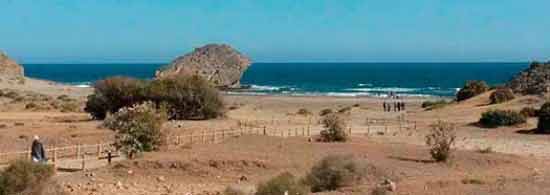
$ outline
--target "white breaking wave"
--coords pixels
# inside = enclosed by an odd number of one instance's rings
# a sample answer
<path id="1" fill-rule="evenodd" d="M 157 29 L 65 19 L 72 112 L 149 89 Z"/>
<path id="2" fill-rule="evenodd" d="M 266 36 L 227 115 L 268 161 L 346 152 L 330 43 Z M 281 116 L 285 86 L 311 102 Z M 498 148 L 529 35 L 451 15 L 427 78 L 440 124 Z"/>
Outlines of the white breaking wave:
<path id="1" fill-rule="evenodd" d="M 360 83 L 357 85 L 361 87 L 368 86 L 373 86 L 373 84 L 367 83 L 368 84 Z"/>
<path id="2" fill-rule="evenodd" d="M 260 85 L 250 85 L 251 87 L 250 89 L 254 91 L 276 91 L 287 90 L 294 91 L 298 89 L 291 86 L 278 86 Z"/>
<path id="3" fill-rule="evenodd" d="M 397 92 L 412 92 L 422 90 L 422 88 L 408 88 L 390 87 L 385 88 L 383 87 L 376 87 L 372 88 L 349 88 L 344 90 L 348 91 L 352 91 L 365 92 L 390 92 L 388 91 Z"/>
<path id="4" fill-rule="evenodd" d="M 92 87 L 92 83 L 90 82 L 80 82 L 76 83 L 71 83 L 72 86 L 80 88 L 88 88 Z"/>

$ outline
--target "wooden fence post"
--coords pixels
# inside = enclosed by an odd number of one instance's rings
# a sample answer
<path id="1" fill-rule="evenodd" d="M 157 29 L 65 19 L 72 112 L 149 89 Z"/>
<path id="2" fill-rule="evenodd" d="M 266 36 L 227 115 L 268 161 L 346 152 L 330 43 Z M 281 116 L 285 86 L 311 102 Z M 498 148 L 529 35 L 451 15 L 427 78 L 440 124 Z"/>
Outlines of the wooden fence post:
<path id="1" fill-rule="evenodd" d="M 86 157 L 84 153 L 82 156 L 82 159 L 81 170 L 85 170 L 85 159 Z"/>
<path id="2" fill-rule="evenodd" d="M 99 159 L 101 155 L 101 149 L 102 151 L 101 143 L 97 145 L 97 158 Z"/>
<path id="3" fill-rule="evenodd" d="M 263 126 L 263 135 L 266 136 L 267 134 L 266 130 L 266 126 Z"/>
<path id="4" fill-rule="evenodd" d="M 203 130 L 202 133 L 201 138 L 201 142 L 204 143 L 205 143 L 206 139 L 205 141 L 205 130 Z"/>
<path id="5" fill-rule="evenodd" d="M 78 144 L 76 150 L 76 159 L 78 159 L 80 155 L 81 151 L 81 147 L 80 144 Z"/>

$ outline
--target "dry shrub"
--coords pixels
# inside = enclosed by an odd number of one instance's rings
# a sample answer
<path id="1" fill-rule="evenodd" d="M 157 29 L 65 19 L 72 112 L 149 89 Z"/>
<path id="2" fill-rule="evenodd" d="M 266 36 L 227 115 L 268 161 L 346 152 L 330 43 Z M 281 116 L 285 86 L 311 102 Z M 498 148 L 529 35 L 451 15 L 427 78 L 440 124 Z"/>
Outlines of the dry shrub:
<path id="1" fill-rule="evenodd" d="M 325 116 L 329 114 L 332 114 L 333 112 L 333 110 L 329 108 L 328 108 L 321 110 L 319 114 L 319 116 Z"/>
<path id="2" fill-rule="evenodd" d="M 434 160 L 438 162 L 442 162 L 446 161 L 450 158 L 453 146 L 455 142 L 456 138 L 455 126 L 453 124 L 440 121 L 436 122 L 438 123 L 431 125 L 432 128 L 430 132 L 426 137 L 426 143 L 430 148 L 430 154 Z"/>
<path id="3" fill-rule="evenodd" d="M 42 194 L 42 191 L 47 188 L 46 184 L 50 183 L 50 179 L 54 174 L 54 170 L 53 166 L 38 163 L 34 163 L 30 161 L 26 160 L 19 160 L 10 164 L 0 175 L 0 195 L 17 194 Z"/>
<path id="4" fill-rule="evenodd" d="M 527 118 L 533 117 L 537 117 L 538 115 L 538 110 L 532 107 L 525 107 L 520 110 L 520 114 L 526 117 Z"/>
<path id="5" fill-rule="evenodd" d="M 490 110 L 483 113 L 479 121 L 479 124 L 489 128 L 495 128 L 501 126 L 510 126 L 524 123 L 527 121 L 526 120 L 525 116 L 516 111 L 510 110 Z"/>
<path id="6" fill-rule="evenodd" d="M 130 158 L 134 158 L 136 154 L 156 150 L 161 146 L 163 134 L 161 129 L 163 124 L 166 120 L 166 114 L 161 111 L 158 111 L 151 102 L 146 102 L 142 104 L 138 104 L 128 108 L 123 108 L 118 112 L 107 117 L 104 122 L 104 126 L 113 130 L 116 131 L 115 140 L 115 145 L 125 153 Z"/>
<path id="7" fill-rule="evenodd" d="M 456 96 L 457 101 L 462 101 L 473 97 L 483 93 L 489 90 L 489 88 L 485 81 L 477 81 L 473 80 L 475 81 L 467 81 L 465 85 L 462 89 L 460 89 Z"/>
<path id="8" fill-rule="evenodd" d="M 325 142 L 344 142 L 348 140 L 348 136 L 346 132 L 346 124 L 344 118 L 337 114 L 330 114 L 323 117 L 322 121 L 321 121 L 325 129 L 320 132 L 320 137 L 318 141 Z"/>
<path id="9" fill-rule="evenodd" d="M 338 109 L 338 113 L 343 114 L 350 114 L 352 109 L 353 108 L 348 106 L 343 108 L 342 107 L 339 111 Z"/>
<path id="10" fill-rule="evenodd" d="M 60 111 L 63 112 L 80 112 L 81 110 L 79 103 L 75 101 L 64 101 L 60 106 Z"/>
<path id="11" fill-rule="evenodd" d="M 249 193 L 245 192 L 245 190 L 238 188 L 234 186 L 227 186 L 226 189 L 225 189 L 223 194 L 226 195 L 249 195 L 252 193 Z"/>
<path id="12" fill-rule="evenodd" d="M 427 110 L 433 110 L 442 108 L 451 103 L 445 100 L 438 100 L 436 101 L 424 101 L 421 106 L 423 108 Z"/>
<path id="13" fill-rule="evenodd" d="M 502 88 L 498 88 L 493 92 L 492 92 L 490 96 L 491 104 L 498 104 L 506 102 L 514 99 L 515 97 L 513 91 L 509 88 L 504 88 L 500 87 Z"/>
<path id="14" fill-rule="evenodd" d="M 304 179 L 305 183 L 310 186 L 312 192 L 333 191 L 343 187 L 350 186 L 360 182 L 367 178 L 369 167 L 366 163 L 359 160 L 350 155 L 328 155 L 313 166 L 311 170 Z"/>
<path id="15" fill-rule="evenodd" d="M 297 113 L 299 115 L 307 116 L 312 114 L 312 112 L 305 108 L 302 108 L 298 110 Z"/>
<path id="16" fill-rule="evenodd" d="M 290 195 L 290 194 L 295 195 L 304 195 L 309 194 L 308 187 L 291 174 L 286 172 L 279 175 L 278 176 L 258 185 L 256 195 L 274 195 L 279 194 L 283 195 L 286 191 Z"/>

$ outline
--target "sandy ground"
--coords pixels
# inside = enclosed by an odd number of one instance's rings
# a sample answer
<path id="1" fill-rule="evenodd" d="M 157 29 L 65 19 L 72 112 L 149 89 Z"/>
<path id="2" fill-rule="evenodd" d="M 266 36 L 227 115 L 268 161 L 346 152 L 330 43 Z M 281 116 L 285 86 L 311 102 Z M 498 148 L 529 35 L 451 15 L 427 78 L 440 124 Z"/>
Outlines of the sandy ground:
<path id="1" fill-rule="evenodd" d="M 550 137 L 546 135 L 536 135 L 527 133 L 537 125 L 534 117 L 524 125 L 491 129 L 482 128 L 475 125 L 482 112 L 491 109 L 520 109 L 527 106 L 539 107 L 544 101 L 541 97 L 524 96 L 503 104 L 489 105 L 489 92 L 464 102 L 455 103 L 434 111 L 426 111 L 420 106 L 424 98 L 407 98 L 407 112 L 382 112 L 382 99 L 370 98 L 260 96 L 243 96 L 225 95 L 224 99 L 229 109 L 225 118 L 206 121 L 172 121 L 164 127 L 169 134 L 182 135 L 220 129 L 236 129 L 243 123 L 260 128 L 265 127 L 270 132 L 299 132 L 309 126 L 313 131 L 321 129 L 318 113 L 327 108 L 337 111 L 350 107 L 345 118 L 354 135 L 353 143 L 339 144 L 327 144 L 309 143 L 306 138 L 242 137 L 221 144 L 197 145 L 170 151 L 146 154 L 144 158 L 134 161 L 123 161 L 120 165 L 90 170 L 95 176 L 91 177 L 82 171 L 57 178 L 76 194 L 185 194 L 189 192 L 196 194 L 214 194 L 233 184 L 244 175 L 249 179 L 240 185 L 251 186 L 283 171 L 289 171 L 297 175 L 303 175 L 316 160 L 329 153 L 350 153 L 369 161 L 395 178 L 399 186 L 398 194 L 550 194 L 547 181 L 549 167 L 545 161 L 550 155 Z M 29 146 L 33 135 L 40 135 L 47 147 L 80 144 L 95 144 L 112 140 L 113 132 L 101 127 L 101 122 L 90 120 L 87 114 L 80 111 L 62 112 L 57 109 L 38 110 L 24 108 L 29 102 L 0 97 L 0 153 L 26 150 Z M 428 163 L 429 157 L 424 144 L 424 138 L 431 125 L 439 120 L 456 123 L 458 135 L 456 161 L 451 165 Z M 86 96 L 93 91 L 88 88 L 76 88 L 38 80 L 28 80 L 24 86 L 0 86 L 0 89 L 15 89 L 40 93 L 54 98 L 64 94 L 76 99 L 82 106 Z M 372 181 L 334 194 L 365 194 L 377 181 Z M 366 121 L 376 121 L 394 126 L 388 129 L 372 131 Z M 415 121 L 416 129 L 398 129 L 396 119 Z M 464 184 L 462 180 L 472 178 L 483 180 L 483 185 Z M 477 150 L 491 147 L 495 153 L 481 155 Z M 311 111 L 311 115 L 296 114 L 301 108 Z M 167 166 L 172 162 L 178 164 L 174 169 Z"/>

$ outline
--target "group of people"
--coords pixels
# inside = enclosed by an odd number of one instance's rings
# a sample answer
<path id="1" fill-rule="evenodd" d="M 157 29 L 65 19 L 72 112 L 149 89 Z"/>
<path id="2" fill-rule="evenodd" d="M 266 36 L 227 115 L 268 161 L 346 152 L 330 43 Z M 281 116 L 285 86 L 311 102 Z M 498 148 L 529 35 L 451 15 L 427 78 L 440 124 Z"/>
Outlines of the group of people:
<path id="1" fill-rule="evenodd" d="M 405 109 L 406 111 L 405 102 L 401 101 L 394 101 L 390 103 L 389 103 L 385 101 L 384 100 L 383 105 L 384 112 L 396 112 L 405 111 Z"/>
<path id="2" fill-rule="evenodd" d="M 386 101 L 383 102 L 383 108 L 384 112 L 397 112 L 404 111 L 406 110 L 406 106 L 404 101 L 401 100 L 400 96 L 396 95 L 397 94 L 393 92 L 389 92 L 388 95 L 388 97 L 391 101 L 389 103 Z"/>

